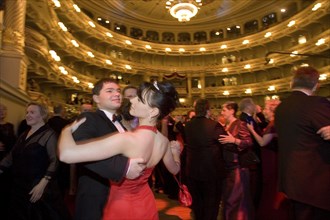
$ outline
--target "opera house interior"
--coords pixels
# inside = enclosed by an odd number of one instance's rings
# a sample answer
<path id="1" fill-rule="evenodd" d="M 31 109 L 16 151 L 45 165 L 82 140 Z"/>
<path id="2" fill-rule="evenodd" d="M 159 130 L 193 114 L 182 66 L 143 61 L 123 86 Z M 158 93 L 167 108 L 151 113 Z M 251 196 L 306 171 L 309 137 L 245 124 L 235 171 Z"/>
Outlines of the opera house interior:
<path id="1" fill-rule="evenodd" d="M 320 87 L 316 95 L 330 97 L 330 1 L 324 0 L 161 0 L 0 0 L 0 101 L 8 107 L 8 120 L 17 125 L 24 117 L 26 103 L 32 100 L 46 103 L 50 109 L 57 104 L 64 104 L 69 112 L 74 113 L 78 107 L 77 99 L 82 102 L 91 100 L 91 89 L 96 81 L 105 77 L 110 77 L 118 81 L 122 88 L 128 85 L 137 85 L 143 81 L 168 81 L 175 85 L 180 97 L 181 107 L 176 110 L 178 114 L 185 113 L 192 107 L 194 100 L 201 97 L 209 100 L 214 111 L 218 111 L 222 103 L 229 100 L 237 101 L 245 97 L 252 97 L 256 103 L 263 104 L 265 99 L 280 99 L 286 96 L 290 90 L 290 82 L 293 69 L 308 65 L 317 68 L 320 73 Z"/>

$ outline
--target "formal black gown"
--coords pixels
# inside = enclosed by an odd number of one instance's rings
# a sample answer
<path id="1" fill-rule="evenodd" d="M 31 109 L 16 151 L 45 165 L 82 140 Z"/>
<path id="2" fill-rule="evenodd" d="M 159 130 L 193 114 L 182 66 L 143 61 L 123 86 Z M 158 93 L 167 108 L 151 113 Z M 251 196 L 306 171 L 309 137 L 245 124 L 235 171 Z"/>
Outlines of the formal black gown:
<path id="1" fill-rule="evenodd" d="M 54 219 L 63 220 L 70 219 L 69 213 L 64 204 L 55 176 L 58 161 L 56 155 L 57 138 L 54 132 L 48 125 L 44 125 L 27 138 L 28 131 L 24 132 L 19 138 L 12 150 L 0 163 L 0 169 L 6 172 L 6 168 L 11 168 L 12 176 L 12 186 L 9 213 L 8 215 L 10 220 L 29 220 Z M 31 196 L 29 193 L 40 181 L 45 175 L 53 177 L 48 183 L 40 200 L 34 203 L 29 202 Z"/>

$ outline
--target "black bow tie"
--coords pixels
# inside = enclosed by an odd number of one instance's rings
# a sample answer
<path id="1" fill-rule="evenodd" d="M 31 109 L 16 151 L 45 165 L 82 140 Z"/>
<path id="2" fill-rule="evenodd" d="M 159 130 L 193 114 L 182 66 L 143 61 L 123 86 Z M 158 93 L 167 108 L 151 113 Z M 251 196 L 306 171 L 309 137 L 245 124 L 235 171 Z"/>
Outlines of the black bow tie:
<path id="1" fill-rule="evenodd" d="M 113 114 L 112 121 L 113 122 L 118 121 L 119 123 L 122 119 L 122 116 L 120 115 Z"/>

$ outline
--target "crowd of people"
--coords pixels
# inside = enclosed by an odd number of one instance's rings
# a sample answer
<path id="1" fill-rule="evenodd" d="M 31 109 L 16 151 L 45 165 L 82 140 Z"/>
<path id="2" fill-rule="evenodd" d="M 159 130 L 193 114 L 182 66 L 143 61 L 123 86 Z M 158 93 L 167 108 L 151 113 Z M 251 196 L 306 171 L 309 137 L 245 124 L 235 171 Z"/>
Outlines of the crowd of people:
<path id="1" fill-rule="evenodd" d="M 90 104 L 82 107 L 80 115 L 72 120 L 65 119 L 63 106 L 55 106 L 53 116 L 48 120 L 48 108 L 39 103 L 32 102 L 27 105 L 25 126 L 21 134 L 15 135 L 14 126 L 6 121 L 7 107 L 0 103 L 0 218 L 12 220 L 21 219 L 110 219 L 158 219 L 158 214 L 153 193 L 164 191 L 172 199 L 177 199 L 179 189 L 172 175 L 177 175 L 188 188 L 192 196 L 192 220 L 215 220 L 219 218 L 226 220 L 266 220 L 270 219 L 317 220 L 330 219 L 330 102 L 327 98 L 314 95 L 318 85 L 319 72 L 311 67 L 301 67 L 294 72 L 291 86 L 293 90 L 289 96 L 280 100 L 265 100 L 263 111 L 251 98 L 244 98 L 238 102 L 228 101 L 223 104 L 219 117 L 213 119 L 208 99 L 197 99 L 194 103 L 194 108 L 185 115 L 171 115 L 178 105 L 178 94 L 173 85 L 167 82 L 145 82 L 138 87 L 128 86 L 122 90 L 116 81 L 106 78 L 98 81 L 91 92 L 96 109 Z M 74 212 L 70 213 L 64 198 L 69 194 L 75 194 Z"/>

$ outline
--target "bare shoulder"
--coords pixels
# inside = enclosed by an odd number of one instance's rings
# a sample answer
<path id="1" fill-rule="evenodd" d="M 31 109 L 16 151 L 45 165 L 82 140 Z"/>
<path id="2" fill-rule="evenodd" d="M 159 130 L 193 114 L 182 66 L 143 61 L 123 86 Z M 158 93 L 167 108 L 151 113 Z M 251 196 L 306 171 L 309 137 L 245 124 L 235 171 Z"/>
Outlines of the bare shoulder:
<path id="1" fill-rule="evenodd" d="M 169 142 L 168 138 L 161 133 L 162 132 L 157 132 L 157 140 L 163 142 L 161 143 L 167 144 Z"/>

